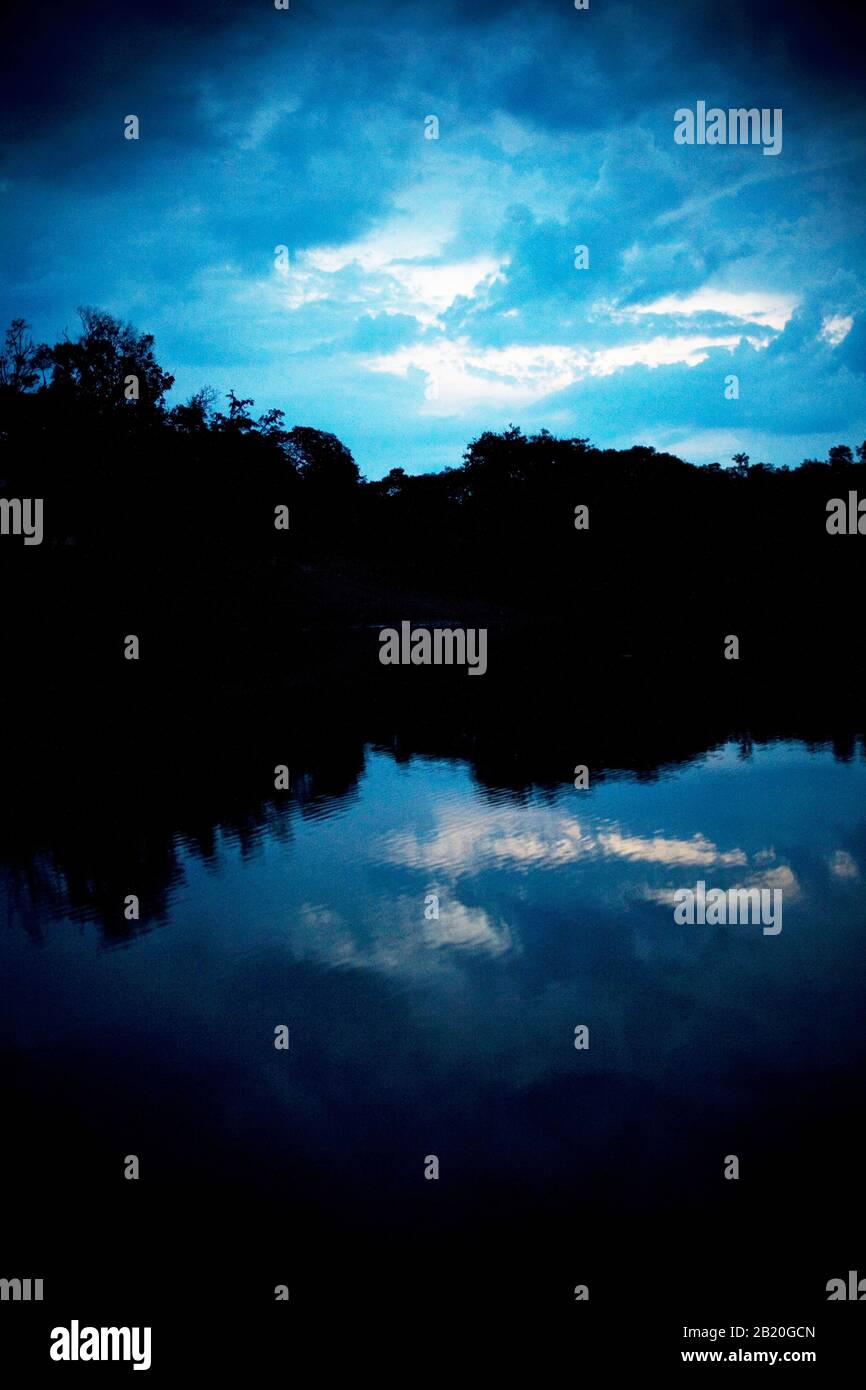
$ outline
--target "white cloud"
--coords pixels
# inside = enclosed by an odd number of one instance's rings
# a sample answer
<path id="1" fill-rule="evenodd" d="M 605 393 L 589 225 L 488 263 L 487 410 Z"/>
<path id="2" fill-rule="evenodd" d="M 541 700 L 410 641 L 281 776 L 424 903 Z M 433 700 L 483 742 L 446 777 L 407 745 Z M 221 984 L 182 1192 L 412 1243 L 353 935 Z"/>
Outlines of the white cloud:
<path id="1" fill-rule="evenodd" d="M 750 874 L 744 881 L 744 886 L 771 890 L 780 889 L 783 893 L 785 902 L 796 902 L 802 895 L 802 890 L 799 882 L 794 872 L 789 865 L 782 864 L 773 868 Z"/>
<path id="2" fill-rule="evenodd" d="M 821 330 L 820 337 L 834 347 L 839 345 L 843 341 L 853 326 L 853 316 L 831 315 L 824 317 Z"/>
<path id="3" fill-rule="evenodd" d="M 475 406 L 526 405 L 553 391 L 565 388 L 576 379 L 580 368 L 588 365 L 588 356 L 562 346 L 516 346 L 503 349 L 475 348 L 465 339 L 452 340 L 444 338 L 438 342 L 406 346 L 391 353 L 368 358 L 366 365 L 370 371 L 405 376 L 412 370 L 423 373 L 427 380 L 427 397 L 424 413 L 448 415 Z"/>
<path id="4" fill-rule="evenodd" d="M 802 895 L 801 886 L 790 866 L 783 864 L 761 871 L 752 871 L 728 885 L 732 889 L 740 888 L 779 889 L 783 892 L 783 901 L 790 903 L 798 901 Z M 637 896 L 663 907 L 674 907 L 677 888 L 670 886 L 658 887 L 643 884 Z M 747 862 L 747 857 L 741 850 L 709 862 L 729 866 L 744 866 Z M 760 851 L 752 857 L 755 862 L 761 861 L 768 852 Z M 706 883 L 707 891 L 720 885 Z"/>
<path id="5" fill-rule="evenodd" d="M 285 275 L 275 274 L 274 281 L 279 302 L 292 311 L 316 301 L 333 300 L 345 307 L 362 304 L 366 311 L 412 315 L 425 325 L 438 325 L 442 314 L 461 296 L 471 297 L 486 288 L 500 271 L 501 263 L 489 256 L 453 261 L 432 260 L 432 249 L 414 258 L 400 256 L 388 238 L 377 238 L 338 248 L 324 248 L 299 254 Z"/>
<path id="6" fill-rule="evenodd" d="M 359 273 L 360 295 L 375 310 L 407 313 L 430 325 L 461 296 L 470 296 L 492 280 L 506 263 L 488 254 L 448 259 L 447 248 L 454 235 L 454 203 L 424 202 L 418 189 L 406 190 L 402 206 L 386 221 L 368 235 L 353 242 L 319 247 L 301 253 L 296 260 L 299 274 L 309 277 L 316 284 L 317 297 L 342 296 L 346 277 L 329 286 L 329 278 L 353 269 Z"/>
<path id="7" fill-rule="evenodd" d="M 450 968 L 455 950 L 463 954 L 470 952 L 498 956 L 520 948 L 507 924 L 493 918 L 481 908 L 465 906 L 450 894 L 440 893 L 439 919 L 419 921 L 418 899 L 396 899 L 391 914 L 371 922 L 347 921 L 338 913 L 320 904 L 305 902 L 285 925 L 285 939 L 298 957 L 324 960 L 335 968 L 373 968 L 395 974 L 415 975 Z"/>
<path id="8" fill-rule="evenodd" d="M 657 834 L 650 837 L 627 834 L 616 826 L 598 825 L 587 829 L 573 818 L 539 809 L 530 812 L 492 811 L 483 816 L 443 815 L 433 832 L 423 837 L 413 832 L 392 833 L 378 851 L 383 861 L 426 871 L 446 869 L 471 872 L 489 863 L 556 868 L 590 858 L 608 857 L 634 862 L 672 865 L 738 867 L 748 864 L 747 854 L 739 848 L 723 850 L 697 832 L 690 840 Z"/>
<path id="9" fill-rule="evenodd" d="M 592 350 L 556 344 L 494 348 L 475 347 L 465 338 L 409 345 L 390 353 L 367 358 L 368 370 L 405 376 L 412 370 L 423 373 L 428 380 L 424 414 L 449 416 L 474 407 L 527 406 L 586 377 L 605 377 L 629 367 L 682 364 L 693 368 L 703 362 L 711 349 L 735 350 L 741 340 L 739 335 L 682 335 L 675 337 L 658 336 L 645 341 Z"/>
<path id="10" fill-rule="evenodd" d="M 490 955 L 500 955 L 512 950 L 514 944 L 507 924 L 495 922 L 481 908 L 470 908 L 450 898 L 440 900 L 438 919 L 425 920 L 423 926 L 423 942 L 428 947 L 437 949 L 447 947 L 486 952 Z"/>
<path id="11" fill-rule="evenodd" d="M 393 262 L 385 270 L 402 288 L 406 296 L 406 312 L 412 313 L 422 321 L 437 317 L 461 296 L 472 296 L 484 282 L 489 282 L 499 269 L 499 263 L 488 256 L 467 261 L 439 264 L 407 263 Z"/>
<path id="12" fill-rule="evenodd" d="M 705 286 L 687 295 L 670 294 L 648 304 L 632 306 L 622 312 L 626 315 L 690 315 L 709 312 L 723 316 L 761 324 L 779 331 L 785 327 L 798 303 L 797 297 L 793 295 L 757 291 L 735 292 Z"/>
<path id="13" fill-rule="evenodd" d="M 600 831 L 597 838 L 599 845 L 605 854 L 628 860 L 666 864 L 705 866 L 739 866 L 747 864 L 747 856 L 743 850 L 720 851 L 716 845 L 698 833 L 688 840 L 655 836 L 650 839 L 638 836 L 623 835 L 620 831 Z"/>
<path id="14" fill-rule="evenodd" d="M 601 349 L 592 354 L 591 375 L 606 376 L 622 368 L 637 365 L 652 367 L 663 365 L 682 364 L 694 367 L 706 360 L 709 348 L 726 348 L 732 351 L 740 344 L 740 334 L 720 336 L 697 335 L 669 337 L 659 336 L 647 341 Z"/>

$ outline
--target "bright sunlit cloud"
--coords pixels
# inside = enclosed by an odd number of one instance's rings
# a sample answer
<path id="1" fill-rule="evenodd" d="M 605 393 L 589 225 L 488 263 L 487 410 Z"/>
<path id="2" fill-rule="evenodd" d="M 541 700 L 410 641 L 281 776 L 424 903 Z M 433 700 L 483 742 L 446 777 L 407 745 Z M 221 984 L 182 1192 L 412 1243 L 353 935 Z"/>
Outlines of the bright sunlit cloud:
<path id="1" fill-rule="evenodd" d="M 789 321 L 798 303 L 795 295 L 760 292 L 734 292 L 705 286 L 686 295 L 671 294 L 663 296 L 648 304 L 632 306 L 627 312 L 637 315 L 693 315 L 699 313 L 713 313 L 721 316 L 759 324 L 781 331 Z"/>
<path id="2" fill-rule="evenodd" d="M 552 344 L 528 347 L 476 348 L 467 339 L 438 341 L 406 346 L 388 354 L 374 355 L 366 361 L 370 371 L 406 377 L 412 370 L 424 375 L 425 413 L 449 415 L 486 405 L 497 407 L 530 405 L 587 377 L 605 377 L 634 366 L 653 367 L 678 364 L 693 368 L 706 360 L 710 350 L 723 349 L 734 350 L 740 342 L 740 334 L 667 337 L 661 336 L 641 342 L 591 350 Z"/>

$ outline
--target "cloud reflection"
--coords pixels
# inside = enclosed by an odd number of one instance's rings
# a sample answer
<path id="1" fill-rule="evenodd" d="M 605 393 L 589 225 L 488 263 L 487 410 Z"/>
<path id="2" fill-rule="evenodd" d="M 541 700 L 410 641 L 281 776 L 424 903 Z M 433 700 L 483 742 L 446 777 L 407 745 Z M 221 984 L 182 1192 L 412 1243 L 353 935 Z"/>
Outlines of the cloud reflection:
<path id="1" fill-rule="evenodd" d="M 496 808 L 471 814 L 448 807 L 443 809 L 433 830 L 427 834 L 414 830 L 391 832 L 381 840 L 375 850 L 380 862 L 415 869 L 476 872 L 489 865 L 541 868 L 553 868 L 602 857 L 634 862 L 701 867 L 748 865 L 748 854 L 741 848 L 722 849 L 698 831 L 691 838 L 679 838 L 657 833 L 649 837 L 632 834 L 615 823 L 578 821 L 555 810 L 537 808 L 517 810 Z"/>

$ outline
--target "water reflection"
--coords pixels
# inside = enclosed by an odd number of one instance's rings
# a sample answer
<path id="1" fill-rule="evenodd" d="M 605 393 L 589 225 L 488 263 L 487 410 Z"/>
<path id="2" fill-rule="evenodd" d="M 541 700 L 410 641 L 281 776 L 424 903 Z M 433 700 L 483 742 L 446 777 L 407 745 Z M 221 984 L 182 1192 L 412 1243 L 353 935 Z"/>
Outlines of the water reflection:
<path id="1" fill-rule="evenodd" d="M 143 826 L 123 801 L 120 812 L 76 825 L 58 815 L 52 836 L 30 857 L 7 857 L 3 971 L 14 982 L 5 1039 L 16 1059 L 13 1092 L 62 1059 L 69 1104 L 97 1095 L 91 1112 L 162 1157 L 173 1176 L 206 1144 L 229 1169 L 252 1164 L 256 1191 L 277 1190 L 290 1165 L 296 1201 L 359 1214 L 349 1195 L 370 1171 L 377 1182 L 360 1207 L 385 1223 L 416 1188 L 420 1156 L 438 1152 L 466 1202 L 512 1184 L 547 1194 L 571 1190 L 577 1164 L 584 1187 L 568 1201 L 623 1208 L 646 1199 L 669 1205 L 717 1202 L 716 1157 L 738 1146 L 750 1157 L 750 1202 L 779 1180 L 780 1153 L 812 1151 L 812 1129 L 795 1130 L 803 1095 L 822 1094 L 822 1143 L 843 1142 L 849 1124 L 846 1091 L 862 1062 L 864 872 L 866 868 L 866 760 L 797 742 L 725 743 L 658 771 L 609 768 L 583 792 L 570 785 L 493 787 L 469 758 L 413 756 L 379 741 L 345 747 L 346 759 L 297 767 L 289 796 L 243 800 L 229 781 L 207 785 L 214 809 L 208 821 L 200 797 L 172 804 L 173 824 Z M 784 892 L 784 930 L 772 939 L 755 926 L 676 926 L 671 895 L 701 878 L 714 886 L 777 886 Z M 145 920 L 123 934 L 111 900 L 140 889 Z M 269 1041 L 280 1022 L 291 1028 L 290 1066 Z M 578 1024 L 590 1028 L 589 1051 L 573 1048 Z"/>

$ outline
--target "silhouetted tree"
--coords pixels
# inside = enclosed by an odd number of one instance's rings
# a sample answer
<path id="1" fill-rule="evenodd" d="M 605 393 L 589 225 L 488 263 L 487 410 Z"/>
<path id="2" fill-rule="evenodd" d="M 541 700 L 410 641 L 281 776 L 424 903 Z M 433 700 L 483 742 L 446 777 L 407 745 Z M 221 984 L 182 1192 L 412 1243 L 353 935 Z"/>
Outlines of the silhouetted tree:
<path id="1" fill-rule="evenodd" d="M 316 488 L 343 492 L 347 489 L 354 489 L 361 481 L 360 471 L 351 453 L 335 435 L 308 427 L 295 427 L 288 434 L 286 443 L 288 456 L 295 465 L 302 479 Z"/>
<path id="2" fill-rule="evenodd" d="M 830 448 L 829 453 L 829 458 L 831 465 L 842 465 L 846 466 L 853 463 L 853 454 L 851 448 L 846 445 L 838 445 Z"/>
<path id="3" fill-rule="evenodd" d="M 14 392 L 27 392 L 37 384 L 40 370 L 44 372 L 47 361 L 47 349 L 43 346 L 35 347 L 24 318 L 15 318 L 6 331 L 3 348 L 0 354 L 0 385 Z"/>
<path id="4" fill-rule="evenodd" d="M 213 409 L 216 399 L 216 391 L 206 385 L 193 394 L 185 404 L 174 407 L 169 414 L 170 423 L 177 429 L 186 433 L 200 432 L 207 429 L 213 415 Z"/>
<path id="5" fill-rule="evenodd" d="M 133 327 L 100 310 L 85 306 L 78 310 L 83 329 L 75 340 L 66 339 L 51 348 L 52 372 L 50 390 L 56 394 L 71 396 L 101 412 L 124 408 L 133 401 L 144 410 L 160 410 L 165 393 L 173 386 L 174 377 L 161 369 L 154 356 L 152 334 L 138 334 Z M 136 377 L 137 399 L 126 396 L 126 382 L 129 377 Z"/>

